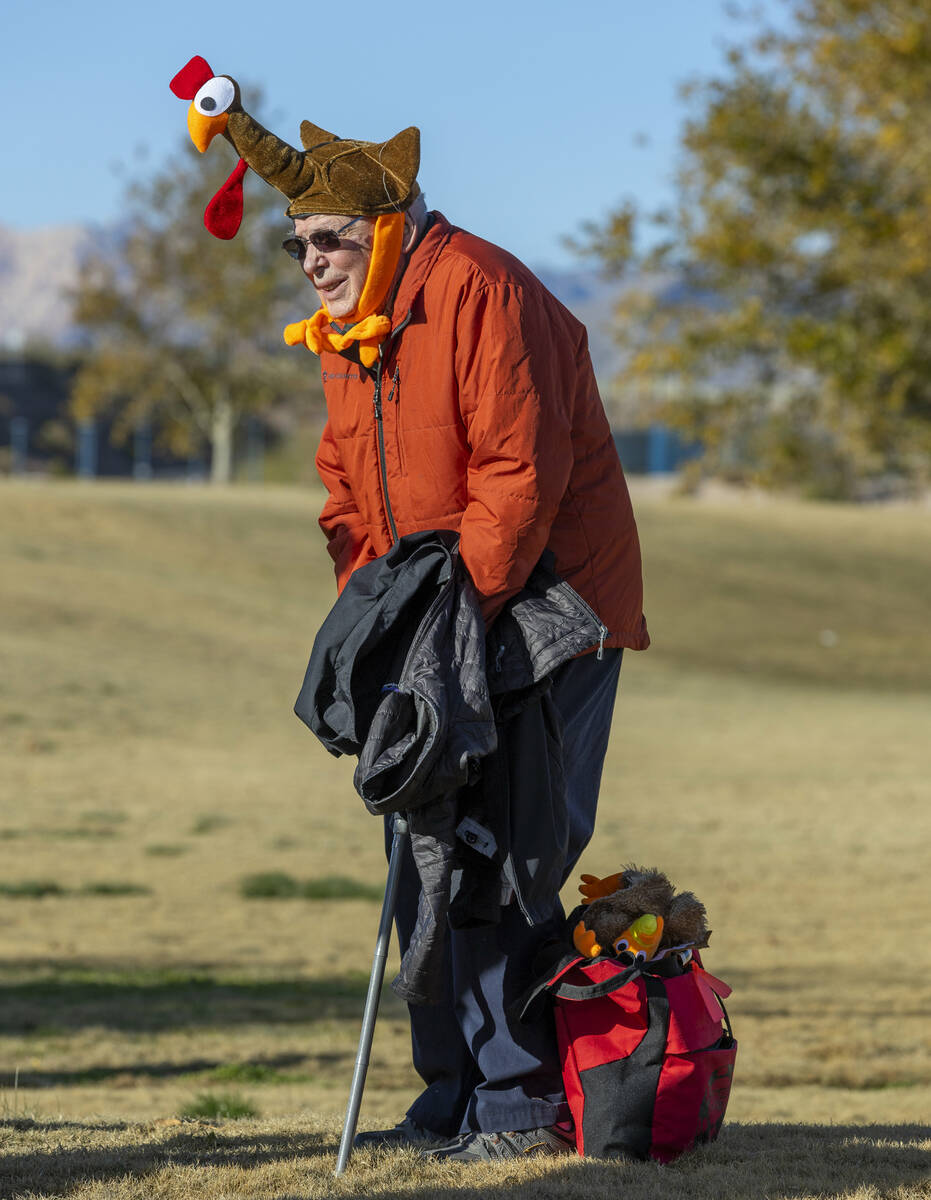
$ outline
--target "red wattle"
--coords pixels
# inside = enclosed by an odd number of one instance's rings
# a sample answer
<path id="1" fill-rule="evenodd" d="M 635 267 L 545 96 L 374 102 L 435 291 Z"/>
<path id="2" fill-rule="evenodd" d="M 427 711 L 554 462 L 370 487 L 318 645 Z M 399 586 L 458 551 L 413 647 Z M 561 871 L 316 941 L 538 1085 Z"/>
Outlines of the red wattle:
<path id="1" fill-rule="evenodd" d="M 202 85 L 214 76 L 214 72 L 204 58 L 200 56 L 194 56 L 188 62 L 172 79 L 169 86 L 172 92 L 181 99 L 192 100 Z"/>
<path id="2" fill-rule="evenodd" d="M 229 177 L 208 204 L 204 214 L 204 224 L 208 231 L 218 238 L 228 240 L 235 236 L 241 224 L 243 213 L 243 199 L 242 180 L 249 165 L 241 158 Z"/>

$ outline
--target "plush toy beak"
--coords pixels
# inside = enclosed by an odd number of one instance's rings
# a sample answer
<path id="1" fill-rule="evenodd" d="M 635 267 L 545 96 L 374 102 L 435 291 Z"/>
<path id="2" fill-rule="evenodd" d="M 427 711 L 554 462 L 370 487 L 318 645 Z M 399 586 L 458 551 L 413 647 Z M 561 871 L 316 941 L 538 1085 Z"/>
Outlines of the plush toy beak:
<path id="1" fill-rule="evenodd" d="M 222 133 L 226 128 L 229 117 L 228 111 L 213 117 L 206 116 L 197 110 L 193 101 L 188 110 L 187 122 L 190 135 L 195 146 L 203 153 L 216 135 Z"/>

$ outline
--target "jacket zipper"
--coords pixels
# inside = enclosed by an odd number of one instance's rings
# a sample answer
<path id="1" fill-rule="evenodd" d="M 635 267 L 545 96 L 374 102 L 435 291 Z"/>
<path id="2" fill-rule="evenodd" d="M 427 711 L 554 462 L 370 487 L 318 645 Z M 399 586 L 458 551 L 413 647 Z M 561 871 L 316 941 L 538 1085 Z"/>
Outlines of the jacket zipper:
<path id="1" fill-rule="evenodd" d="M 382 385 L 383 355 L 384 343 L 378 347 L 378 357 L 375 374 L 373 402 L 376 426 L 378 455 L 381 485 L 389 528 L 394 544 L 400 540 L 390 501 L 385 451 L 382 403 Z M 410 310 L 404 320 L 389 335 L 390 341 L 400 334 L 413 317 Z"/>
<path id="2" fill-rule="evenodd" d="M 376 424 L 378 455 L 382 490 L 386 514 L 393 543 L 398 543 L 399 537 L 391 506 L 389 494 L 385 450 L 382 405 L 382 358 L 380 352 L 376 368 L 373 401 Z"/>
<path id="3" fill-rule="evenodd" d="M 598 627 L 599 634 L 596 658 L 600 661 L 604 658 L 605 639 L 609 636 L 609 631 L 598 615 L 578 592 L 563 580 L 560 586 L 570 592 L 573 598 L 586 610 Z"/>

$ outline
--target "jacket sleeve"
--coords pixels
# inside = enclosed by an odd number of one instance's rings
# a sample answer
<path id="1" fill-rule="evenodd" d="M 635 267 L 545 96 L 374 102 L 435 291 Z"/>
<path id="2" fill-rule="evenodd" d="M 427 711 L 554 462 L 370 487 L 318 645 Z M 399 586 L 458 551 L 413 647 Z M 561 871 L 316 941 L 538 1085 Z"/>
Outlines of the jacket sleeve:
<path id="1" fill-rule="evenodd" d="M 576 374 L 576 347 L 572 333 L 544 303 L 542 298 L 508 282 L 478 286 L 464 296 L 457 321 L 457 373 L 460 409 L 469 444 L 467 503 L 461 527 L 460 551 L 479 592 L 486 622 L 493 620 L 509 597 L 521 589 L 547 544 L 552 525 L 566 491 L 574 460 L 572 440 L 572 408 Z"/>
<path id="2" fill-rule="evenodd" d="M 340 593 L 352 572 L 359 566 L 376 557 L 365 522 L 359 512 L 341 462 L 337 445 L 328 422 L 324 429 L 316 458 L 317 471 L 329 494 L 318 521 L 327 538 L 327 549 L 334 562 L 338 589 Z"/>

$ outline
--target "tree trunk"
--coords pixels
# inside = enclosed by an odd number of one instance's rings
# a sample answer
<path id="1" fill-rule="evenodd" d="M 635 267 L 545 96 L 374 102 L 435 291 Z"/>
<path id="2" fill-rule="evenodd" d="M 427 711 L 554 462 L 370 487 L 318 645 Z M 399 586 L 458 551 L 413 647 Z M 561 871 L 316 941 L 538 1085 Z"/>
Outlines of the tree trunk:
<path id="1" fill-rule="evenodd" d="M 224 388 L 220 386 L 215 393 L 211 425 L 211 445 L 212 451 L 210 479 L 212 484 L 225 484 L 231 482 L 233 462 L 233 439 L 235 424 L 235 415 L 233 406 Z"/>

